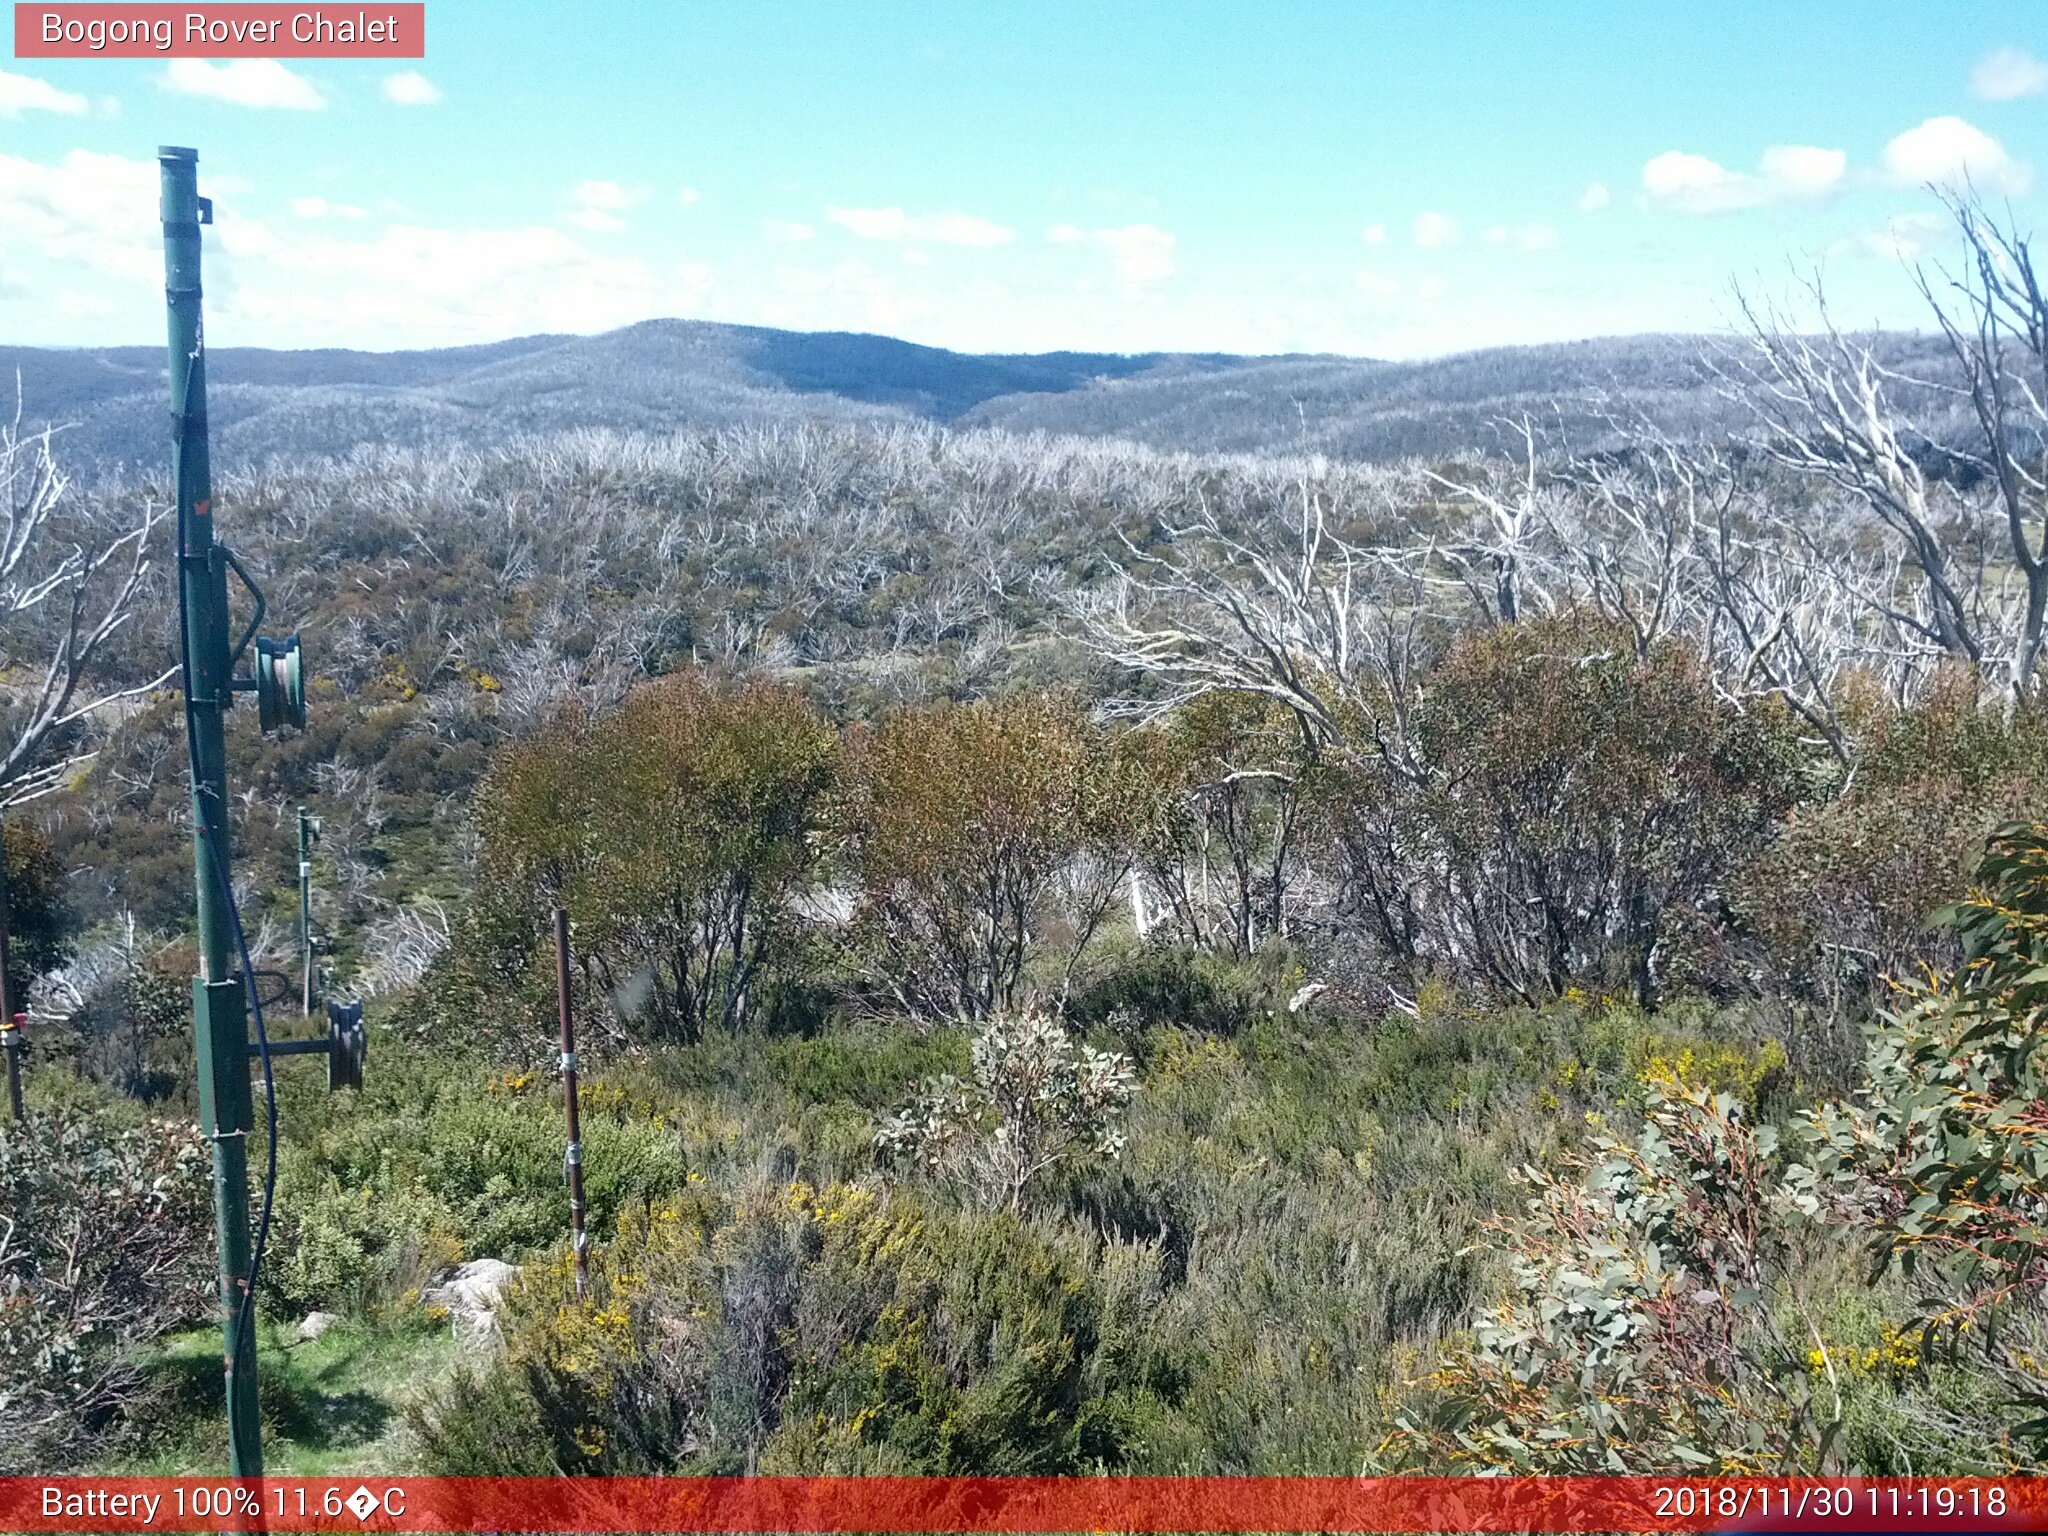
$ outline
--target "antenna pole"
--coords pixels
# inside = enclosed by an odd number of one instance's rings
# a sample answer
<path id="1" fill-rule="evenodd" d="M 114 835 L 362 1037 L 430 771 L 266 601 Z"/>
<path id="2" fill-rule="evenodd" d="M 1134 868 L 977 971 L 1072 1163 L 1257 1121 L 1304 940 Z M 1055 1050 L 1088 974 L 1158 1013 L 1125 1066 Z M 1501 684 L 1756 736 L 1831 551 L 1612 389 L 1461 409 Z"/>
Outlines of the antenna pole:
<path id="1" fill-rule="evenodd" d="M 559 900 L 553 906 L 553 931 L 556 965 L 560 1044 L 560 1067 L 565 1089 L 567 1140 L 564 1167 L 570 1198 L 571 1229 L 577 1293 L 580 1299 L 587 1291 L 587 1245 L 577 1069 L 571 1001 L 569 946 L 569 914 Z"/>
<path id="2" fill-rule="evenodd" d="M 254 1317 L 241 1306 L 249 1279 L 251 1242 L 247 1161 L 252 1112 L 246 1008 L 225 901 L 229 831 L 223 716 L 232 699 L 226 558 L 214 539 L 207 427 L 201 276 L 201 226 L 212 221 L 212 205 L 196 193 L 196 151 L 168 146 L 159 150 L 168 322 L 168 362 L 184 652 L 183 686 L 189 731 L 200 974 L 194 980 L 195 1039 L 202 1129 L 211 1144 L 231 1474 L 239 1478 L 262 1475 Z"/>

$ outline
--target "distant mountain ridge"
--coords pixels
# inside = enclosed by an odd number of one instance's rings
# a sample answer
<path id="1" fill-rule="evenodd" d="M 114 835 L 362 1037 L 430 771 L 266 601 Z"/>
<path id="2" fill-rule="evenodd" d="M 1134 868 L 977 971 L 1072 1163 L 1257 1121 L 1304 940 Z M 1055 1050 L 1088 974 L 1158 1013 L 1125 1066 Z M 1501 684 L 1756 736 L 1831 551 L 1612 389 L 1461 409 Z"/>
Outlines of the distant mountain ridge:
<path id="1" fill-rule="evenodd" d="M 1645 336 L 1490 350 L 1410 363 L 1330 356 L 1145 353 L 964 354 L 871 334 L 799 332 L 681 320 L 653 320 L 595 336 L 536 335 L 483 345 L 392 353 L 221 348 L 207 355 L 215 465 L 244 468 L 274 456 L 342 455 L 362 444 L 490 443 L 550 428 L 597 426 L 646 431 L 805 421 L 882 422 L 911 420 L 1130 439 L 1166 449 L 1252 451 L 1300 447 L 1363 459 L 1442 454 L 1493 444 L 1498 420 L 1526 412 L 1597 439 L 1605 400 L 1624 396 L 1683 434 L 1721 424 L 1728 414 L 1703 363 L 1704 337 Z M 166 455 L 164 352 L 151 346 L 61 350 L 0 347 L 0 369 L 20 372 L 29 420 L 65 423 L 66 458 L 80 466 L 154 468 Z"/>

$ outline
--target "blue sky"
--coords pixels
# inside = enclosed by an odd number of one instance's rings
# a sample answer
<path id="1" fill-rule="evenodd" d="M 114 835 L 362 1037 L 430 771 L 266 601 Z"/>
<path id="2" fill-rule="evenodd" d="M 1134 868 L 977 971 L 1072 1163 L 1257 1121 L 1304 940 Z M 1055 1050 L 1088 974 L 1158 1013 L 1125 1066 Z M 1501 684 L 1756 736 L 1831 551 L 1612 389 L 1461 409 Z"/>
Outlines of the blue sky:
<path id="1" fill-rule="evenodd" d="M 2041 220 L 2048 162 L 2048 8 L 2016 1 L 1831 4 L 1399 3 L 1395 0 L 1189 0 L 549 4 L 520 0 L 428 0 L 428 55 L 421 61 L 0 60 L 0 342 L 70 345 L 158 341 L 162 328 L 153 148 L 193 144 L 219 212 L 208 286 L 209 331 L 217 344 L 393 347 L 483 341 L 539 330 L 596 331 L 657 314 L 884 333 L 965 349 L 1317 351 L 1409 357 L 1501 344 L 1724 325 L 1731 282 L 1775 292 L 1818 265 L 1845 321 L 1915 324 L 1910 263 L 1952 250 L 1926 183 L 1967 172 L 2029 227 Z"/>

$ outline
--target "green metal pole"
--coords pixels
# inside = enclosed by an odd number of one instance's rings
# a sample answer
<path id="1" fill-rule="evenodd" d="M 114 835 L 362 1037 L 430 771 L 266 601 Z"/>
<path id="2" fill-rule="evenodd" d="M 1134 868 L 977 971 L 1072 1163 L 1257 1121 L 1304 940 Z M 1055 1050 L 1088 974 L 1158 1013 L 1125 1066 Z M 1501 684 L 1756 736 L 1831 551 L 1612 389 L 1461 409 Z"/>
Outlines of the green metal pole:
<path id="1" fill-rule="evenodd" d="M 247 1162 L 252 1113 L 245 1004 L 225 902 L 229 829 L 223 718 L 231 699 L 226 563 L 213 537 L 201 298 L 201 224 L 211 221 L 211 204 L 197 195 L 195 150 L 160 148 L 174 482 L 182 558 L 179 573 L 185 617 L 185 693 L 191 728 L 192 803 L 200 973 L 194 982 L 195 1032 L 202 1128 L 212 1147 L 231 1474 L 252 1477 L 262 1473 L 254 1317 L 243 1312 L 251 1248 Z"/>
<path id="2" fill-rule="evenodd" d="M 306 806 L 298 809 L 299 860 L 298 865 L 299 897 L 299 935 L 302 957 L 302 1012 L 308 1016 L 313 1015 L 315 1004 L 315 969 L 310 908 L 311 840 L 311 818 Z"/>
<path id="3" fill-rule="evenodd" d="M 21 1039 L 15 1020 L 8 982 L 10 917 L 4 832 L 4 817 L 0 817 L 0 1052 L 4 1052 L 10 1114 L 12 1121 L 20 1122 L 24 1117 L 20 1064 Z"/>

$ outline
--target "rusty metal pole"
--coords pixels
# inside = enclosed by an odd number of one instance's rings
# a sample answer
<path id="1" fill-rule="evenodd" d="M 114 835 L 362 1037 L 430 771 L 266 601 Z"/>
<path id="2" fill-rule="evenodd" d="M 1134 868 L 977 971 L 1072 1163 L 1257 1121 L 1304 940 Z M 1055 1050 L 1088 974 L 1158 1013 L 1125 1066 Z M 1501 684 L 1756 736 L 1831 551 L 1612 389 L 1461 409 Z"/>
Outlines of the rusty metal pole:
<path id="1" fill-rule="evenodd" d="M 0 1051 L 4 1049 L 11 1119 L 18 1124 L 25 1119 L 20 1062 L 20 1054 L 23 1048 L 22 1027 L 26 1015 L 17 1015 L 10 1019 L 0 1019 Z"/>
<path id="2" fill-rule="evenodd" d="M 11 1119 L 18 1124 L 25 1119 L 20 1060 L 21 1053 L 24 1048 L 23 1029 L 26 1019 L 25 1013 L 9 1016 L 0 1015 L 0 1051 L 4 1051 L 6 1059 L 6 1071 Z"/>
<path id="3" fill-rule="evenodd" d="M 299 859 L 298 864 L 299 916 L 299 936 L 302 966 L 302 1013 L 309 1018 L 314 1014 L 316 970 L 310 900 L 311 852 L 316 836 L 316 822 L 304 805 L 298 808 Z"/>
<path id="4" fill-rule="evenodd" d="M 580 1299 L 587 1291 L 588 1262 L 577 1072 L 570 988 L 569 919 L 566 907 L 558 902 L 553 906 L 553 920 L 560 1040 L 560 1068 L 565 1091 L 567 1137 L 564 1170 L 569 1190 L 572 1238 L 577 1294 Z"/>

